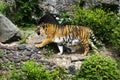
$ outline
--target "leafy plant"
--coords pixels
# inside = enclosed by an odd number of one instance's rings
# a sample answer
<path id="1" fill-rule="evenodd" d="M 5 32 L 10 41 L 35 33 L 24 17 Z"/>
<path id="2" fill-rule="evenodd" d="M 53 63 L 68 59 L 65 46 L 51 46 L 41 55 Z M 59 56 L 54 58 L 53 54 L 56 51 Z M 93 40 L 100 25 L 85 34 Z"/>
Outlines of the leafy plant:
<path id="1" fill-rule="evenodd" d="M 49 57 L 53 56 L 54 52 L 54 50 L 48 47 L 44 48 L 44 49 L 46 52 L 45 56 L 48 57 Z"/>
<path id="2" fill-rule="evenodd" d="M 69 80 L 70 79 L 67 75 L 67 73 L 65 69 L 59 66 L 60 67 L 58 67 L 50 72 L 54 73 L 51 75 L 55 77 L 52 79 L 57 80 L 55 79 L 60 80 Z"/>
<path id="3" fill-rule="evenodd" d="M 67 78 L 65 70 L 61 67 L 55 68 L 57 69 L 52 70 L 48 71 L 50 70 L 45 70 L 47 69 L 43 66 L 40 66 L 40 65 L 34 62 L 30 61 L 31 62 L 26 62 L 25 66 L 22 67 L 22 71 L 24 72 L 24 76 L 26 76 L 26 80 L 66 80 Z"/>
<path id="4" fill-rule="evenodd" d="M 0 58 L 4 57 L 5 55 L 5 53 L 4 52 L 0 50 Z"/>
<path id="5" fill-rule="evenodd" d="M 42 49 L 46 52 L 45 53 L 46 58 L 52 57 L 53 55 L 59 51 L 59 50 L 56 43 L 51 43 L 47 45 Z"/>
<path id="6" fill-rule="evenodd" d="M 117 27 L 116 27 L 113 29 L 112 30 L 110 42 L 113 43 L 111 44 L 115 46 L 112 46 L 120 52 L 120 22 L 119 22 Z"/>
<path id="7" fill-rule="evenodd" d="M 10 4 L 8 4 L 5 2 L 0 1 L 0 14 L 6 14 L 6 11 L 9 5 Z"/>
<path id="8" fill-rule="evenodd" d="M 76 9 L 73 13 L 73 15 L 68 14 L 66 15 L 71 19 L 68 21 L 69 20 L 65 21 L 65 24 L 74 25 L 86 26 L 91 28 L 94 32 L 94 33 L 97 38 L 97 40 L 101 41 L 106 44 L 110 44 L 111 46 L 119 51 L 120 49 L 120 36 L 119 38 L 120 32 L 119 34 L 120 28 L 120 22 L 118 16 L 119 18 L 118 14 L 117 14 L 113 12 L 105 12 L 104 10 L 100 9 L 88 10 L 84 8 L 81 8 L 77 6 L 75 9 Z M 65 18 L 67 17 L 65 16 L 64 16 L 66 13 L 64 15 L 61 15 Z"/>
<path id="9" fill-rule="evenodd" d="M 58 75 L 57 77 L 58 72 L 56 71 L 49 71 L 44 68 L 46 67 L 41 66 L 38 64 L 34 62 L 27 62 L 23 68 L 22 66 L 22 70 L 25 74 L 26 78 L 26 80 L 44 80 L 42 79 L 47 80 L 59 80 Z"/>
<path id="10" fill-rule="evenodd" d="M 49 77 L 49 72 L 46 71 L 44 67 L 43 69 L 42 66 L 40 69 L 40 65 L 33 62 L 27 62 L 23 68 L 22 66 L 22 71 L 26 73 L 25 74 L 27 78 L 27 80 L 41 80 L 43 79 L 48 80 L 46 79 L 50 80 L 48 79 Z"/>
<path id="11" fill-rule="evenodd" d="M 103 41 L 109 41 L 111 37 L 108 36 L 112 33 L 112 29 L 113 29 L 118 26 L 118 22 L 119 20 L 117 18 L 117 14 L 116 16 L 113 12 L 107 13 L 104 11 L 100 9 L 92 10 L 87 10 L 83 8 L 78 8 L 80 7 L 76 8 L 79 10 L 75 12 L 74 11 L 74 16 L 76 16 L 72 19 L 71 23 L 72 21 L 72 24 L 87 26 L 91 28 L 93 30 L 94 30 L 95 33 L 98 38 Z"/>
<path id="12" fill-rule="evenodd" d="M 16 6 L 15 10 L 12 10 L 15 12 L 11 13 L 9 13 L 8 12 L 7 17 L 13 21 L 15 23 L 20 26 L 28 26 L 26 27 L 30 26 L 32 26 L 30 25 L 35 23 L 35 19 L 33 19 L 33 15 L 34 16 L 40 17 L 42 14 L 42 9 L 39 9 L 38 3 L 41 1 L 38 0 L 16 0 L 16 4 L 12 6 Z"/>
<path id="13" fill-rule="evenodd" d="M 21 44 L 26 43 L 26 39 L 31 35 L 29 34 L 24 34 L 22 39 L 20 41 L 19 39 L 19 44 Z"/>
<path id="14" fill-rule="evenodd" d="M 117 62 L 116 64 L 115 60 L 111 59 L 111 58 L 100 55 L 93 55 L 87 59 L 83 62 L 81 68 L 77 71 L 76 75 L 77 73 L 76 77 L 76 80 L 119 80 L 120 78 L 120 72 L 117 68 Z"/>

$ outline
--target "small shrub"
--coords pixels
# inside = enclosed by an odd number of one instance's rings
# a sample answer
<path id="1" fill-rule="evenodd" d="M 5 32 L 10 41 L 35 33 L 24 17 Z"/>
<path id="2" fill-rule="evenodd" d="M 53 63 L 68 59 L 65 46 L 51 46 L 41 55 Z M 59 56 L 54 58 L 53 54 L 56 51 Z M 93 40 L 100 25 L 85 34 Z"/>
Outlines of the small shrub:
<path id="1" fill-rule="evenodd" d="M 101 55 L 93 55 L 87 59 L 83 62 L 81 67 L 77 72 L 76 80 L 119 80 L 120 78 L 120 71 L 118 71 L 116 62 L 110 58 L 109 57 L 105 57 Z"/>
<path id="2" fill-rule="evenodd" d="M 51 71 L 53 76 L 54 76 L 53 80 L 57 80 L 55 79 L 60 80 L 69 80 L 71 78 L 67 77 L 67 73 L 65 69 L 61 67 L 57 67 L 57 68 Z"/>
<path id="3" fill-rule="evenodd" d="M 21 73 L 23 72 L 18 71 L 16 68 L 10 71 L 10 72 L 6 77 L 7 80 L 24 80 L 25 76 Z"/>
<path id="4" fill-rule="evenodd" d="M 61 67 L 59 67 L 55 69 L 51 70 L 47 70 L 45 66 L 42 66 L 37 63 L 36 63 L 32 61 L 29 61 L 27 62 L 23 65 L 22 66 L 21 64 L 19 69 L 17 68 L 16 67 L 14 64 L 10 64 L 12 68 L 11 70 L 8 70 L 8 74 L 6 75 L 4 75 L 0 73 L 0 78 L 3 80 L 69 80 L 67 76 L 66 77 L 66 73 L 65 69 L 64 69 Z M 3 70 L 3 66 L 0 62 L 0 66 Z"/>
<path id="5" fill-rule="evenodd" d="M 56 52 L 57 54 L 59 50 L 56 43 L 51 43 L 47 45 L 42 49 L 44 49 L 46 58 L 52 57 Z"/>
<path id="6" fill-rule="evenodd" d="M 8 4 L 5 2 L 0 1 L 0 14 L 6 14 L 6 11 L 9 5 L 10 4 Z"/>
<path id="7" fill-rule="evenodd" d="M 118 57 L 117 61 L 119 71 L 120 69 L 120 59 Z"/>
<path id="8" fill-rule="evenodd" d="M 112 30 L 110 42 L 111 42 L 114 48 L 118 50 L 119 53 L 120 51 L 120 21 L 118 25 L 119 26 L 117 26 L 113 29 Z"/>
<path id="9" fill-rule="evenodd" d="M 40 66 L 40 65 L 34 62 L 28 62 L 25 64 L 26 65 L 22 67 L 22 71 L 24 72 L 24 76 L 26 76 L 26 80 L 67 80 L 65 79 L 66 77 L 64 69 L 60 68 L 55 69 L 50 71 L 49 70 L 45 70 L 47 69 L 43 66 Z"/>
<path id="10" fill-rule="evenodd" d="M 41 0 L 16 0 L 16 3 L 12 6 L 15 7 L 16 7 L 14 11 L 13 9 L 13 13 L 8 13 L 7 16 L 10 20 L 13 20 L 11 21 L 17 24 L 17 25 L 27 27 L 25 26 L 30 27 L 31 25 L 31 24 L 35 23 L 35 19 L 33 19 L 33 15 L 34 16 L 40 17 L 42 14 L 42 10 L 38 8 L 40 7 L 38 5 Z"/>
<path id="11" fill-rule="evenodd" d="M 2 66 L 2 62 L 0 60 L 0 69 L 1 71 L 3 67 Z"/>
<path id="12" fill-rule="evenodd" d="M 45 68 L 44 67 L 40 67 L 40 65 L 33 62 L 27 62 L 23 68 L 22 66 L 22 71 L 25 72 L 25 76 L 27 77 L 27 80 L 43 80 L 41 79 L 48 80 L 52 80 L 48 77 L 50 76 L 50 72 L 45 70 Z"/>
<path id="13" fill-rule="evenodd" d="M 4 57 L 5 55 L 5 53 L 4 52 L 0 50 L 0 58 Z"/>
<path id="14" fill-rule="evenodd" d="M 44 48 L 44 49 L 46 52 L 45 56 L 48 58 L 53 56 L 54 54 L 54 50 L 48 47 Z"/>
<path id="15" fill-rule="evenodd" d="M 45 70 L 47 69 L 43 66 L 40 66 L 40 65 L 34 62 L 28 62 L 25 64 L 26 65 L 22 67 L 22 71 L 23 71 L 25 75 L 23 75 L 27 77 L 25 78 L 28 80 L 67 80 L 66 73 L 65 69 L 64 69 L 61 67 L 55 68 L 57 69 L 52 70 L 48 71 L 50 70 Z"/>
<path id="16" fill-rule="evenodd" d="M 19 44 L 22 44 L 26 43 L 26 39 L 31 35 L 29 34 L 24 34 L 22 39 L 20 41 L 19 39 Z"/>
<path id="17" fill-rule="evenodd" d="M 107 13 L 103 10 L 101 9 L 91 10 L 87 10 L 83 8 L 80 8 L 78 7 L 76 12 L 74 12 L 74 18 L 72 18 L 72 24 L 79 25 L 87 26 L 91 28 L 99 39 L 103 41 L 109 41 L 111 38 L 112 29 L 116 28 L 117 26 L 118 28 L 118 22 L 119 22 L 118 18 L 116 14 L 112 12 Z"/>

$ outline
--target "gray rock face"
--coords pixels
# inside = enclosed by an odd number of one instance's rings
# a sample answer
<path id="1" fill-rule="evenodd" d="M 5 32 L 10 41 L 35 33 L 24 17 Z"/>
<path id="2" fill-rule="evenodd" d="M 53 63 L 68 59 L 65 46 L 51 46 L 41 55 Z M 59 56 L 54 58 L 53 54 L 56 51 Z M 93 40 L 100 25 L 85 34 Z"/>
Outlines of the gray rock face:
<path id="1" fill-rule="evenodd" d="M 4 16 L 5 15 L 0 14 L 0 42 L 10 42 L 15 41 L 21 39 L 21 34 L 19 30 L 9 19 Z"/>

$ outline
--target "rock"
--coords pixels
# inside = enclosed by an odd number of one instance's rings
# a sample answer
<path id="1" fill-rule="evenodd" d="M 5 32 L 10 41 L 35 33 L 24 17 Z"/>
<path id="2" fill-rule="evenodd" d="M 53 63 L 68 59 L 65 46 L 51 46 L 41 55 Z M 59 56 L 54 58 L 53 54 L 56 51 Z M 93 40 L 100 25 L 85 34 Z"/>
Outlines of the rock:
<path id="1" fill-rule="evenodd" d="M 9 53 L 6 58 L 7 58 L 11 61 L 15 61 L 12 59 L 14 58 L 14 54 L 13 53 Z"/>
<path id="2" fill-rule="evenodd" d="M 82 62 L 81 61 L 77 61 L 77 62 L 70 63 L 74 65 L 76 70 L 81 68 Z"/>
<path id="3" fill-rule="evenodd" d="M 46 60 L 41 60 L 41 62 L 40 60 L 41 64 L 45 65 L 49 65 L 50 63 L 50 61 Z"/>
<path id="4" fill-rule="evenodd" d="M 33 50 L 34 52 L 38 52 L 40 49 L 36 47 L 33 47 Z"/>
<path id="5" fill-rule="evenodd" d="M 31 56 L 32 58 L 37 60 L 42 58 L 42 55 L 36 54 L 36 53 Z"/>
<path id="6" fill-rule="evenodd" d="M 27 50 L 26 50 L 22 53 L 26 56 L 31 56 L 32 54 L 32 52 Z"/>
<path id="7" fill-rule="evenodd" d="M 26 48 L 26 44 L 22 44 L 18 46 L 18 49 L 21 50 L 25 50 Z"/>
<path id="8" fill-rule="evenodd" d="M 4 44 L 0 42 L 0 49 L 4 49 L 11 50 L 18 50 L 17 45 L 19 44 L 12 44 L 14 43 L 10 44 Z"/>
<path id="9" fill-rule="evenodd" d="M 21 59 L 21 61 L 25 61 L 30 60 L 30 57 L 26 56 L 23 56 Z"/>
<path id="10" fill-rule="evenodd" d="M 75 65 L 70 65 L 68 68 L 70 74 L 75 74 L 76 68 L 75 70 Z"/>
<path id="11" fill-rule="evenodd" d="M 5 15 L 0 14 L 0 42 L 4 42 L 4 43 L 8 42 L 12 42 L 15 41 L 20 40 L 22 36 L 21 35 L 20 31 L 9 19 L 4 16 Z"/>
<path id="12" fill-rule="evenodd" d="M 19 63 L 20 62 L 20 58 L 15 58 L 14 61 L 14 63 Z"/>
<path id="13" fill-rule="evenodd" d="M 9 61 L 7 58 L 3 57 L 2 60 L 4 63 L 8 63 Z"/>

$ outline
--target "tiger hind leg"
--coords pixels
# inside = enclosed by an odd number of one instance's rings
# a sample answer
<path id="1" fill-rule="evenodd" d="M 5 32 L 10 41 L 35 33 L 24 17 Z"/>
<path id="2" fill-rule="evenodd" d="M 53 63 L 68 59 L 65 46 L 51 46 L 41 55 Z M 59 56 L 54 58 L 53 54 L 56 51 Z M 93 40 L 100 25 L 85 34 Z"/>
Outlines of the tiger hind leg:
<path id="1" fill-rule="evenodd" d="M 83 52 L 82 56 L 87 56 L 89 52 L 89 42 L 86 40 L 83 41 L 84 49 L 84 54 Z"/>
<path id="2" fill-rule="evenodd" d="M 98 48 L 94 45 L 92 41 L 88 42 L 90 43 L 90 45 L 96 53 L 99 53 Z"/>

